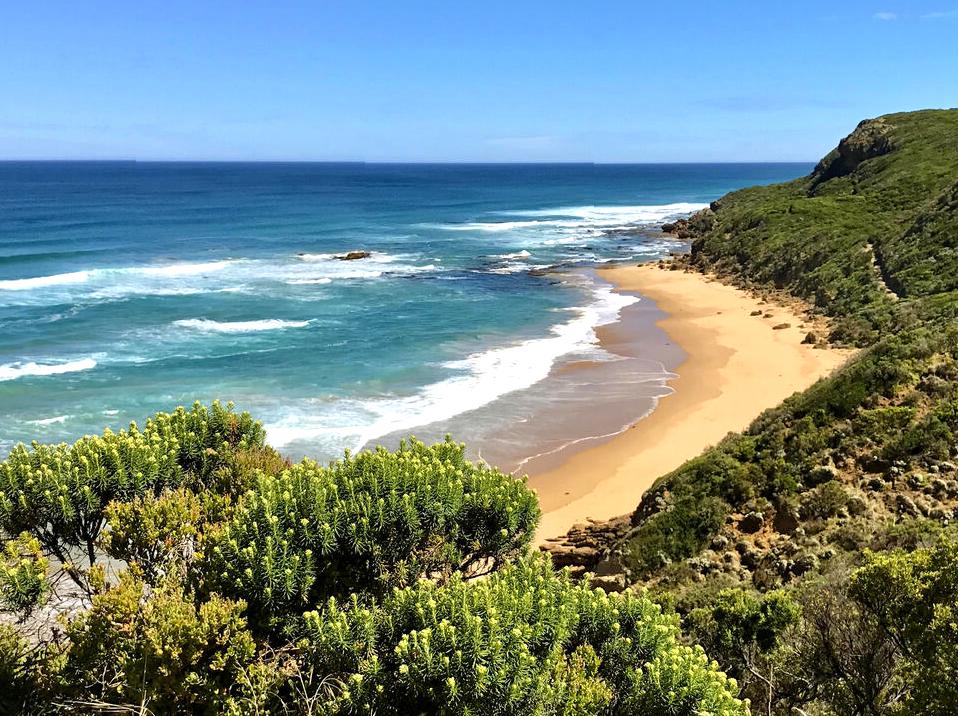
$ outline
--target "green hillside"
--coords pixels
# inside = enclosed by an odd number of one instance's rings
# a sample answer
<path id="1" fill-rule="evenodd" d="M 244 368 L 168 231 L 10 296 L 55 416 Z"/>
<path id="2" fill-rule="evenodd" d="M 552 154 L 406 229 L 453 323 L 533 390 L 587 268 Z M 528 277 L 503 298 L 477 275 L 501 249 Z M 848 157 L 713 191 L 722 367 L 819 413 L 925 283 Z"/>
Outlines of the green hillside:
<path id="1" fill-rule="evenodd" d="M 822 311 L 838 319 L 835 337 L 865 346 L 897 323 L 903 313 L 895 307 L 896 298 L 916 298 L 958 289 L 958 123 L 957 110 L 932 110 L 886 116 L 863 122 L 815 167 L 809 176 L 785 184 L 751 188 L 729 194 L 713 204 L 704 223 L 709 228 L 693 242 L 692 255 L 694 264 L 750 283 L 774 285 L 809 300 Z"/>
<path id="2" fill-rule="evenodd" d="M 745 433 L 734 435 L 657 482 L 633 515 L 631 529 L 595 566 L 603 573 L 624 573 L 627 584 L 643 584 L 683 614 L 687 629 L 738 678 L 756 713 L 952 714 L 958 701 L 958 561 L 953 523 L 958 517 L 958 136 L 958 109 L 891 114 L 863 122 L 805 178 L 779 185 L 747 189 L 729 194 L 679 228 L 693 240 L 689 265 L 759 290 L 774 289 L 807 299 L 815 311 L 833 317 L 831 341 L 858 345 L 864 350 L 842 370 L 760 416 Z"/>

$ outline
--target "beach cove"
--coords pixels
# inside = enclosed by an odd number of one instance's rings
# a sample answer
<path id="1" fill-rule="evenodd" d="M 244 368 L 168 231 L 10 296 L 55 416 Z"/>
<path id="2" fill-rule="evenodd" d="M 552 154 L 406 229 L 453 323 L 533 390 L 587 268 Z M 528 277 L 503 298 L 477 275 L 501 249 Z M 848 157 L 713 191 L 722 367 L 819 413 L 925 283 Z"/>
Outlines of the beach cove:
<path id="1" fill-rule="evenodd" d="M 639 304 L 654 303 L 665 315 L 656 323 L 687 357 L 675 369 L 676 377 L 667 382 L 673 392 L 659 399 L 656 409 L 604 443 L 567 453 L 560 465 L 540 471 L 530 470 L 529 484 L 537 492 L 543 513 L 537 536 L 538 543 L 564 534 L 574 525 L 590 520 L 606 520 L 632 511 L 656 480 L 720 441 L 728 433 L 745 429 L 760 413 L 828 375 L 854 354 L 853 350 L 820 347 L 804 342 L 811 328 L 797 306 L 776 305 L 698 272 L 662 269 L 657 263 L 601 269 L 600 276 L 614 285 L 617 292 L 641 295 Z M 598 328 L 597 336 L 604 349 L 614 352 L 618 344 L 629 343 L 627 307 L 620 322 Z"/>

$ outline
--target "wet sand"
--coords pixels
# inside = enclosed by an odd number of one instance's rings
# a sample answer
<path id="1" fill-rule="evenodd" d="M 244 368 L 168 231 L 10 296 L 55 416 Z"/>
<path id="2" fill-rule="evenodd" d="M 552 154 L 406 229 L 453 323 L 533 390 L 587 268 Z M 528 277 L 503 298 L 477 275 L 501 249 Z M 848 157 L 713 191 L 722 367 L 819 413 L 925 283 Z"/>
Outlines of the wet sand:
<path id="1" fill-rule="evenodd" d="M 659 399 L 656 409 L 604 443 L 565 453 L 550 465 L 524 465 L 531 485 L 539 495 L 543 516 L 538 535 L 539 541 L 565 533 L 573 525 L 590 519 L 606 519 L 631 512 L 654 481 L 721 440 L 729 432 L 744 430 L 763 410 L 771 408 L 796 391 L 803 390 L 844 363 L 854 351 L 816 348 L 802 342 L 809 329 L 793 309 L 767 304 L 745 292 L 697 273 L 664 270 L 653 264 L 604 269 L 599 274 L 622 291 L 640 294 L 647 309 L 663 312 L 656 324 L 663 329 L 673 350 L 684 358 L 673 371 L 678 375 L 667 383 L 673 392 Z M 629 319 L 602 327 L 597 332 L 603 347 L 612 352 L 625 349 L 635 341 Z M 784 322 L 789 328 L 773 329 Z M 761 309 L 762 316 L 750 315 Z"/>

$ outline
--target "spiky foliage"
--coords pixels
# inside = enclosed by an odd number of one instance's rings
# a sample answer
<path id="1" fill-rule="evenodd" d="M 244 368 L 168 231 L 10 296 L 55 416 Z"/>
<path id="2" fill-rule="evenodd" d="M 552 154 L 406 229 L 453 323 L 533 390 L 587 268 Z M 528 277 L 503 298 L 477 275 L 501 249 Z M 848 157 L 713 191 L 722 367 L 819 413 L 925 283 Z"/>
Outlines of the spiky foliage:
<path id="1" fill-rule="evenodd" d="M 463 446 L 449 440 L 429 447 L 414 439 L 392 452 L 381 448 L 345 458 L 325 468 L 307 460 L 277 476 L 264 475 L 240 501 L 228 522 L 211 532 L 203 548 L 211 584 L 223 592 L 246 599 L 254 616 L 273 619 L 301 612 L 328 597 L 352 592 L 380 593 L 394 585 L 407 585 L 424 576 L 444 578 L 454 571 L 469 574 L 491 568 L 527 549 L 540 515 L 536 499 L 523 482 L 494 469 L 466 461 Z"/>
<path id="2" fill-rule="evenodd" d="M 33 611 L 44 603 L 49 595 L 49 583 L 47 579 L 48 563 L 41 550 L 39 541 L 25 533 L 15 539 L 6 541 L 3 555 L 0 559 L 0 608 L 13 612 L 22 620 L 28 618 Z"/>
<path id="3" fill-rule="evenodd" d="M 74 711 L 139 711 L 155 714 L 341 714 L 357 712 L 475 714 L 744 714 L 734 687 L 699 650 L 678 644 L 676 622 L 642 597 L 610 597 L 573 583 L 542 557 L 523 561 L 540 515 L 535 497 L 523 481 L 466 460 L 464 447 L 449 440 L 429 447 L 413 439 L 394 453 L 378 448 L 323 467 L 308 461 L 292 467 L 263 443 L 258 423 L 217 405 L 155 416 L 144 427 L 79 441 L 75 445 L 19 447 L 3 465 L 0 525 L 28 529 L 13 545 L 0 580 L 23 611 L 36 603 L 45 590 L 46 551 L 66 562 L 71 550 L 89 548 L 85 601 L 65 619 L 62 639 L 51 629 L 34 647 L 7 628 L 0 635 L 0 713 L 44 714 L 52 707 Z M 98 549 L 130 566 L 111 587 Z"/>
<path id="4" fill-rule="evenodd" d="M 427 580 L 396 591 L 369 606 L 354 598 L 343 603 L 331 599 L 322 610 L 305 614 L 306 660 L 320 673 L 337 677 L 341 685 L 322 705 L 319 714 L 369 713 L 506 714 L 743 714 L 746 707 L 729 693 L 735 689 L 700 650 L 679 645 L 675 617 L 663 615 L 657 605 L 637 595 L 611 595 L 571 582 L 566 574 L 554 572 L 549 561 L 539 558 L 513 564 L 487 579 L 467 584 L 457 577 L 443 586 Z"/>
<path id="5" fill-rule="evenodd" d="M 128 502 L 111 502 L 104 513 L 111 529 L 103 537 L 103 547 L 107 554 L 128 564 L 136 564 L 148 583 L 153 583 L 177 562 L 186 563 L 193 551 L 203 513 L 200 498 L 190 490 L 182 488 L 157 495 L 150 493 L 136 497 Z"/>
<path id="6" fill-rule="evenodd" d="M 162 583 L 156 590 L 150 590 L 130 573 L 124 573 L 119 585 L 93 597 L 91 608 L 69 624 L 67 634 L 70 640 L 66 663 L 61 673 L 63 699 L 81 702 L 99 702 L 121 706 L 144 706 L 153 714 L 196 713 L 217 713 L 235 685 L 237 672 L 253 658 L 255 647 L 242 615 L 245 604 L 214 595 L 198 604 L 176 581 Z"/>
<path id="7" fill-rule="evenodd" d="M 0 466 L 0 531 L 11 536 L 25 531 L 38 539 L 44 550 L 64 564 L 72 564 L 79 549 L 91 567 L 96 559 L 96 543 L 105 525 L 104 509 L 111 501 L 128 501 L 140 495 L 184 484 L 201 487 L 220 477 L 237 451 L 263 446 L 264 431 L 247 413 L 236 415 L 231 407 L 214 403 L 209 409 L 197 403 L 189 412 L 181 407 L 172 413 L 159 413 L 147 420 L 142 431 L 134 422 L 128 429 L 115 433 L 107 429 L 101 437 L 85 436 L 72 445 L 18 444 Z"/>

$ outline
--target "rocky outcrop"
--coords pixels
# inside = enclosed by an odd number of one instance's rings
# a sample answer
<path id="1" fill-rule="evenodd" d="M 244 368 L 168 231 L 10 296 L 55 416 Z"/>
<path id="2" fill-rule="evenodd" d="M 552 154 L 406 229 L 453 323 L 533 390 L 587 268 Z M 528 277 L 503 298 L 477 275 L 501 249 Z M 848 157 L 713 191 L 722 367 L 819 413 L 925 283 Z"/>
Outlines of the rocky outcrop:
<path id="1" fill-rule="evenodd" d="M 703 235 L 712 229 L 715 223 L 715 216 L 714 212 L 710 207 L 699 211 L 684 219 L 679 219 L 673 222 L 664 224 L 661 227 L 664 232 L 671 234 L 680 239 L 693 239 Z"/>
<path id="2" fill-rule="evenodd" d="M 334 256 L 335 259 L 346 261 L 364 259 L 371 256 L 371 251 L 357 250 Z"/>
<path id="3" fill-rule="evenodd" d="M 863 162 L 888 153 L 894 148 L 890 136 L 892 127 L 883 118 L 863 120 L 850 135 L 841 140 L 837 148 L 833 150 L 821 160 L 812 173 L 812 191 L 821 184 L 829 180 L 851 174 Z"/>
<path id="4" fill-rule="evenodd" d="M 563 536 L 547 540 L 540 548 L 551 555 L 553 563 L 556 567 L 569 567 L 571 572 L 577 576 L 594 571 L 606 555 L 610 547 L 622 539 L 628 532 L 631 526 L 631 515 L 626 515 L 606 521 L 591 521 L 575 525 Z M 614 590 L 611 580 L 606 580 L 601 586 L 609 591 Z M 599 574 L 599 577 L 611 576 Z"/>

